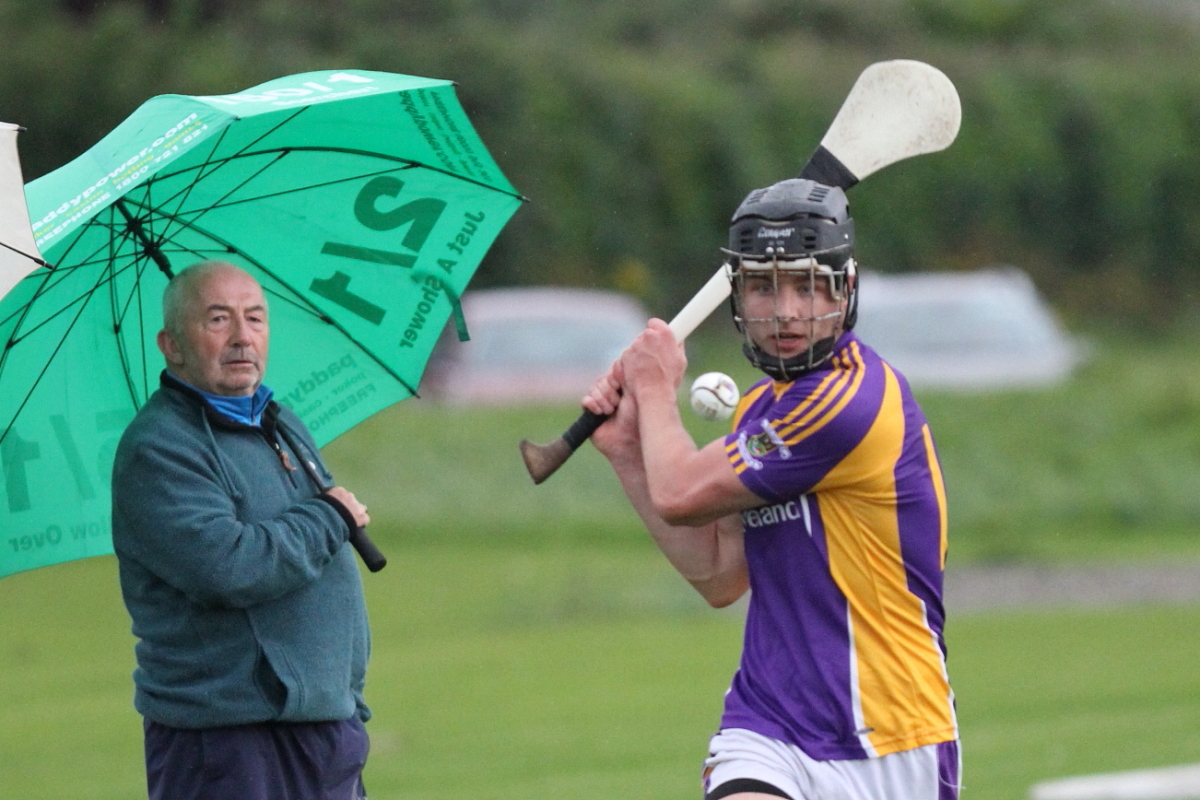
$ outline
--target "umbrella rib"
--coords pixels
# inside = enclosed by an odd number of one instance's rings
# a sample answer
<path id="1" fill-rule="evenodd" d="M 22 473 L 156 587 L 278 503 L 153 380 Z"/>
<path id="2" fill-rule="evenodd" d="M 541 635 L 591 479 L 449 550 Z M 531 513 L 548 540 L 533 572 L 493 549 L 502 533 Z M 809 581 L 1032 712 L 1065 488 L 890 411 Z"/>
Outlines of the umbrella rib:
<path id="1" fill-rule="evenodd" d="M 414 168 L 425 169 L 527 202 L 528 198 L 515 191 L 510 191 L 462 174 L 434 166 L 423 162 L 379 152 L 359 149 L 328 146 L 299 146 L 301 147 L 278 148 L 246 152 L 222 157 L 221 164 L 238 159 L 282 153 L 304 152 L 333 153 L 361 156 L 405 165 L 403 169 Z M 184 168 L 174 172 L 157 174 L 153 180 L 156 182 L 180 176 L 187 172 L 203 168 L 213 162 L 207 161 L 203 164 Z M 195 178 L 188 186 L 194 186 L 210 172 Z M 360 177 L 387 173 L 395 170 L 381 170 L 378 172 L 368 173 Z M 311 187 L 301 187 L 290 191 L 298 191 L 322 186 L 326 184 L 316 184 Z"/>
<path id="2" fill-rule="evenodd" d="M 203 163 L 173 172 L 160 174 L 143 184 L 147 195 L 156 184 L 194 170 L 200 171 L 179 194 L 162 201 L 161 206 L 175 205 L 175 212 L 168 214 L 148 203 L 125 196 L 124 202 L 185 224 L 184 214 L 193 214 L 190 220 L 198 219 L 213 210 L 314 189 L 407 169 L 424 169 L 526 202 L 527 198 L 520 194 L 500 188 L 476 179 L 422 162 L 367 150 L 323 146 L 277 148 L 253 151 L 244 150 L 214 161 L 211 150 Z M 398 163 L 400 167 L 365 173 L 358 176 L 302 186 L 290 189 L 227 202 L 230 197 L 271 168 L 281 162 L 285 156 L 296 152 L 339 153 L 366 157 Z M 269 155 L 276 156 L 218 200 L 194 211 L 185 212 L 181 210 L 194 189 L 203 179 L 234 160 Z M 170 239 L 169 234 L 163 233 L 163 239 Z M 256 142 L 269 134 L 263 134 Z M 204 171 L 215 164 L 212 170 Z"/>
<path id="3" fill-rule="evenodd" d="M 293 152 L 334 152 L 346 154 L 366 156 L 383 160 L 406 163 L 414 167 L 425 169 L 493 191 L 527 201 L 524 196 L 517 192 L 504 189 L 466 175 L 419 161 L 377 152 L 353 148 L 303 146 L 288 148 Z"/>
<path id="4" fill-rule="evenodd" d="M 38 257 L 29 254 L 20 249 L 1 241 L 0 242 L 0 246 L 28 259 L 38 265 L 48 267 L 52 266 L 42 259 Z"/>
<path id="5" fill-rule="evenodd" d="M 22 319 L 14 328 L 14 336 L 10 337 L 6 348 L 10 349 L 14 347 L 61 315 L 68 312 L 72 307 L 81 302 L 86 303 L 90 296 L 102 285 L 108 281 L 102 281 L 75 298 L 61 305 L 59 309 L 27 330 L 22 331 L 19 338 L 15 334 L 36 300 L 44 296 L 52 289 L 64 280 L 59 276 L 57 282 L 52 286 L 48 287 L 44 285 L 37 290 L 34 297 L 22 307 L 23 314 Z M 123 273 L 135 265 L 123 267 L 117 272 L 113 273 L 114 279 L 116 274 Z M 55 273 L 47 273 L 46 280 L 48 281 Z M 139 261 L 144 261 L 144 259 L 136 259 L 135 264 Z"/>
<path id="6" fill-rule="evenodd" d="M 199 170 L 198 174 L 187 185 L 176 207 L 176 211 L 181 208 L 201 180 L 216 172 L 247 150 L 260 142 L 283 126 L 289 123 L 306 110 L 306 107 L 301 107 L 256 138 L 248 142 L 239 150 L 228 156 L 224 156 L 219 159 L 212 158 L 230 131 L 229 127 L 222 129 L 220 135 L 213 143 L 202 163 L 191 168 Z M 210 166 L 214 167 L 208 172 L 203 171 Z M 182 172 L 170 173 L 171 176 L 181 174 Z M 176 199 L 172 197 L 165 202 L 171 202 Z"/>
<path id="7" fill-rule="evenodd" d="M 176 210 L 185 204 L 199 181 L 206 176 L 204 169 L 213 163 L 212 157 L 225 139 L 229 131 L 228 127 L 221 129 L 220 135 L 212 142 L 207 155 L 201 163 L 192 168 L 198 170 L 196 177 L 187 183 L 183 191 L 174 197 L 168 198 L 165 202 L 173 202 L 178 196 L 179 200 Z M 150 185 L 157 182 L 159 176 L 156 174 L 155 178 L 146 182 L 146 195 L 150 194 Z M 222 166 L 223 162 L 212 169 L 213 173 Z"/>
<path id="8" fill-rule="evenodd" d="M 210 206 L 197 212 L 181 212 L 185 213 L 195 213 L 197 218 L 207 212 L 218 208 L 223 209 L 246 203 L 250 203 L 300 192 L 318 189 L 400 171 L 414 168 L 413 163 L 405 166 L 379 170 L 350 177 L 298 187 L 236 200 L 228 202 L 218 201 Z"/>
<path id="9" fill-rule="evenodd" d="M 87 301 L 92 297 L 99 288 L 97 284 L 83 299 L 78 311 L 43 366 L 37 377 L 31 384 L 23 399 L 9 420 L 0 436 L 0 442 L 6 437 L 42 380 L 69 337 L 87 305 Z"/>
<path id="10" fill-rule="evenodd" d="M 0 324 L 7 323 L 15 317 L 21 317 L 13 328 L 13 333 L 6 344 L 6 352 L 42 327 L 81 299 L 75 299 L 46 319 L 38 323 L 32 328 L 26 331 L 22 331 L 19 337 L 17 333 L 31 312 L 36 301 L 43 297 L 63 280 L 63 276 L 49 272 L 41 276 L 41 286 L 34 290 L 34 294 L 29 300 L 7 317 Z M 53 285 L 46 286 L 52 279 L 56 279 Z"/>
<path id="11" fill-rule="evenodd" d="M 84 233 L 91 228 L 100 227 L 107 228 L 110 232 L 109 238 L 92 252 L 86 260 L 78 261 L 67 266 L 52 266 L 53 273 L 61 276 L 59 282 L 73 272 L 82 268 L 104 263 L 105 259 L 94 260 L 98 254 L 107 249 L 111 242 L 111 233 L 120 233 L 123 238 L 128 238 L 128 232 L 123 225 L 118 225 L 110 221 L 115 212 L 111 208 L 107 210 L 109 220 L 102 219 L 98 216 L 90 220 L 81 227 L 76 236 L 60 256 L 60 262 L 70 255 L 82 238 Z"/>
<path id="12" fill-rule="evenodd" d="M 144 315 L 140 312 L 143 306 L 140 300 L 142 293 L 143 276 L 150 263 L 145 257 L 135 257 L 133 262 L 121 270 L 122 273 L 130 269 L 137 271 L 133 281 L 133 289 L 114 318 L 114 336 L 118 336 L 117 349 L 122 365 L 122 371 L 135 408 L 139 407 L 137 388 L 130 370 L 128 359 L 124 346 L 124 340 L 119 336 L 131 307 L 137 307 L 138 313 L 139 335 L 138 339 L 141 350 L 142 384 L 142 397 L 148 397 L 150 380 L 146 369 L 148 363 L 144 319 Z M 110 297 L 115 311 L 117 311 L 116 278 L 119 272 L 112 272 Z M 111 260 L 115 263 L 116 257 L 115 251 Z"/>
<path id="13" fill-rule="evenodd" d="M 143 283 L 142 278 L 149 265 L 148 261 L 143 258 L 137 260 L 133 266 L 137 271 L 133 284 L 133 289 L 126 299 L 123 307 L 119 309 L 119 315 L 114 318 L 114 336 L 118 336 L 117 348 L 121 358 L 123 371 L 134 407 L 140 407 L 137 388 L 128 364 L 128 357 L 119 334 L 125 327 L 125 322 L 131 308 L 137 308 L 138 341 L 141 352 L 141 369 L 142 375 L 141 398 L 149 397 L 151 379 L 147 368 L 149 363 L 145 322 L 145 316 L 142 312 L 145 306 L 141 299 L 143 292 Z M 114 288 L 113 301 L 115 311 L 117 298 L 115 294 L 115 274 L 111 283 Z"/>
<path id="14" fill-rule="evenodd" d="M 126 354 L 123 340 L 119 335 L 125 315 L 132 300 L 134 292 L 131 292 L 123 310 L 113 317 L 114 333 L 116 340 L 116 349 L 121 365 L 121 370 L 134 407 L 138 407 L 136 391 L 130 372 L 128 359 Z M 109 265 L 109 287 L 110 305 L 115 311 L 119 307 L 117 291 L 116 274 L 112 269 L 112 263 L 116 261 L 114 252 Z M 135 283 L 135 292 L 140 285 L 140 273 Z M 112 250 L 110 240 L 110 251 Z"/>
<path id="15" fill-rule="evenodd" d="M 33 297 L 16 312 L 4 320 L 4 324 L 15 316 L 19 316 L 13 326 L 12 333 L 4 346 L 3 353 L 0 353 L 0 377 L 2 377 L 10 353 L 20 341 L 17 337 L 17 333 L 32 310 L 33 305 L 46 283 L 53 273 L 47 272 L 42 278 L 42 286 L 35 290 Z M 9 426 L 0 435 L 1 442 L 12 424 L 10 420 Z"/>
<path id="16" fill-rule="evenodd" d="M 199 219 L 213 209 L 222 207 L 224 201 L 237 192 L 271 167 L 287 156 L 288 152 L 286 150 L 277 154 L 275 158 L 262 166 L 239 184 L 228 191 L 223 197 L 201 209 L 192 220 Z M 179 212 L 177 207 L 176 213 L 175 217 Z"/>

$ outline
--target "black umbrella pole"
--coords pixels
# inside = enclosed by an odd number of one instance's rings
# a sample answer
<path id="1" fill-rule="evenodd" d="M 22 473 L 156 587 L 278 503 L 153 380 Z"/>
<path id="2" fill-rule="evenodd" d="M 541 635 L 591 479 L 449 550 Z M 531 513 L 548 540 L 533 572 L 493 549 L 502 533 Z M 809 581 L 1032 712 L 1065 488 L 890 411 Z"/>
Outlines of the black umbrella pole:
<path id="1" fill-rule="evenodd" d="M 387 559 L 367 535 L 365 527 L 355 527 L 348 540 L 359 554 L 369 571 L 378 572 L 386 565 Z"/>

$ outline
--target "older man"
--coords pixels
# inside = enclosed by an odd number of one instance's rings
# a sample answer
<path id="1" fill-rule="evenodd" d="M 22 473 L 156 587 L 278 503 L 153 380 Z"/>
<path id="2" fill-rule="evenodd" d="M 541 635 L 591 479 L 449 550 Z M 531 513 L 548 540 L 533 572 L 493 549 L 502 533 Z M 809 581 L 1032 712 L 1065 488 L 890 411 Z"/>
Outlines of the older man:
<path id="1" fill-rule="evenodd" d="M 271 401 L 271 390 L 262 384 L 270 344 L 268 308 L 261 286 L 243 270 L 224 262 L 204 262 L 176 274 L 164 293 L 164 327 L 156 339 L 167 363 L 160 384 L 122 437 L 113 470 L 113 537 L 123 594 L 136 638 L 135 706 L 144 717 L 148 789 L 151 800 L 348 800 L 364 797 L 361 774 L 368 752 L 363 694 L 370 636 L 359 573 L 348 538 L 353 528 L 369 523 L 367 509 L 345 488 L 323 489 L 333 483 L 308 432 L 295 415 Z"/>

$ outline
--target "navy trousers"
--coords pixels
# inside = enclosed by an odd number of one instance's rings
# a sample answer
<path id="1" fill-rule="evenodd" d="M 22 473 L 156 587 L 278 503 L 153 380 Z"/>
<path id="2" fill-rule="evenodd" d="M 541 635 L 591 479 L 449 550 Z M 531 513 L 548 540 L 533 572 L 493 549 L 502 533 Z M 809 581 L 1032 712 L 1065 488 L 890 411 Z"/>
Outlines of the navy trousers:
<path id="1" fill-rule="evenodd" d="M 145 751 L 149 800 L 366 800 L 361 775 L 370 747 L 364 724 L 354 717 L 346 721 L 307 723 L 267 723 L 195 730 L 173 728 L 147 720 L 145 724 Z"/>

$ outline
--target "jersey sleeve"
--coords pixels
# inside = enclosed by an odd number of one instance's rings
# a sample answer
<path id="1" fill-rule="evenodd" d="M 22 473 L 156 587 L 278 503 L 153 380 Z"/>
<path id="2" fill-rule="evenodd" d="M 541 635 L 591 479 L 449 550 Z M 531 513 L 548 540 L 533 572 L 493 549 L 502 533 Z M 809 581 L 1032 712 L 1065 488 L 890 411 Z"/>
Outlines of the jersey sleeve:
<path id="1" fill-rule="evenodd" d="M 725 438 L 726 454 L 736 474 L 746 487 L 770 503 L 792 499 L 813 489 L 860 444 L 879 412 L 883 388 L 882 371 L 867 364 L 856 341 L 833 357 L 830 369 L 810 373 L 787 385 L 768 381 L 753 386 L 739 406 L 734 431 Z"/>

